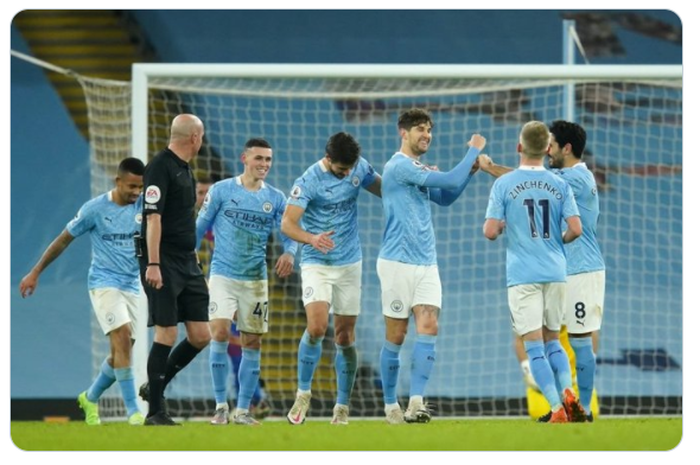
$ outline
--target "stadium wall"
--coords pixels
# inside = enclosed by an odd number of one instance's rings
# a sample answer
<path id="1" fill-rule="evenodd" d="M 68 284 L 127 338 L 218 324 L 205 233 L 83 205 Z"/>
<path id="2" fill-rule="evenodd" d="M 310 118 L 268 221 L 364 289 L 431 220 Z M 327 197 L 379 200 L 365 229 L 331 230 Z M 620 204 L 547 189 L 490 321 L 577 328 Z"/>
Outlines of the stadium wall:
<path id="1" fill-rule="evenodd" d="M 90 304 L 86 289 L 87 271 L 90 261 L 90 244 L 85 238 L 75 241 L 63 255 L 42 275 L 36 294 L 27 299 L 22 299 L 18 290 L 21 279 L 39 258 L 44 249 L 63 229 L 90 194 L 89 145 L 79 134 L 62 102 L 50 84 L 43 70 L 20 60 L 12 59 L 11 66 L 11 267 L 10 283 L 11 325 L 11 397 L 72 397 L 89 383 L 91 377 Z M 12 48 L 23 53 L 30 53 L 23 39 L 13 26 L 11 33 Z"/>

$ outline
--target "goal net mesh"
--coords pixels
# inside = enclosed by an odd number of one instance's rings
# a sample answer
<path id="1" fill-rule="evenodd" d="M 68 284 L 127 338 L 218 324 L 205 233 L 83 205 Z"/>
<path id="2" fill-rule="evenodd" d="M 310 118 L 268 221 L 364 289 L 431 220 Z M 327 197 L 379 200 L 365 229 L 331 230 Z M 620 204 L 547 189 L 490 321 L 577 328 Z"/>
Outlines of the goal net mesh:
<path id="1" fill-rule="evenodd" d="M 81 78 L 89 106 L 93 195 L 109 190 L 116 164 L 127 155 L 149 159 L 168 144 L 170 122 L 179 113 L 196 113 L 206 125 L 205 143 L 193 164 L 196 176 L 220 180 L 243 172 L 239 156 L 248 137 L 263 137 L 273 144 L 274 161 L 266 182 L 288 193 L 295 178 L 323 156 L 327 137 L 340 130 L 352 133 L 362 145 L 362 154 L 379 172 L 400 145 L 396 124 L 399 113 L 414 106 L 430 110 L 435 123 L 431 150 L 424 156 L 427 163 L 449 171 L 463 156 L 471 134 L 479 132 L 487 138 L 486 152 L 499 164 L 517 167 L 516 145 L 521 125 L 532 119 L 548 122 L 564 118 L 565 84 L 574 84 L 576 118 L 589 132 L 585 161 L 596 175 L 601 204 L 599 236 L 607 267 L 605 317 L 601 332 L 596 384 L 602 414 L 679 414 L 682 389 L 682 91 L 680 82 L 442 79 L 270 79 L 158 77 L 148 80 L 148 154 L 131 154 L 131 85 Z M 432 208 L 443 294 L 436 363 L 425 395 L 439 416 L 520 415 L 525 413 L 525 385 L 514 353 L 505 282 L 505 241 L 488 242 L 481 233 L 492 177 L 479 172 L 453 206 Z M 378 356 L 385 337 L 376 265 L 384 224 L 381 201 L 364 191 L 358 201 L 363 260 L 362 312 L 357 323 L 359 369 L 350 407 L 353 416 L 383 416 Z M 270 273 L 270 332 L 264 337 L 261 374 L 273 415 L 285 415 L 295 397 L 298 342 L 306 326 L 298 273 L 283 280 Z M 212 415 L 214 403 L 208 364 L 208 347 L 172 381 L 165 393 L 172 416 L 201 417 Z M 335 399 L 334 344 L 330 328 L 312 387 L 311 416 L 330 416 Z M 404 347 L 398 393 L 404 407 L 408 393 L 410 356 L 416 332 L 412 321 Z M 124 416 L 119 389 L 112 387 L 100 401 L 103 417 Z M 96 373 L 108 350 L 107 340 L 94 323 L 94 368 Z M 269 246 L 268 264 L 272 266 L 282 250 L 278 235 Z M 136 353 L 135 363 L 145 366 L 147 353 Z"/>

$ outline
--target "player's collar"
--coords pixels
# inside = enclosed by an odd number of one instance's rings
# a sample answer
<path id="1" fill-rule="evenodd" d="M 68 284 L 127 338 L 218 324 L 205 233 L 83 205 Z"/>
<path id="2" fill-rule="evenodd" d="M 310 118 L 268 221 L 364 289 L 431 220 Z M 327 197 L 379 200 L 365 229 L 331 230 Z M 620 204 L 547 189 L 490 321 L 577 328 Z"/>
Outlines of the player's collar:
<path id="1" fill-rule="evenodd" d="M 517 169 L 528 171 L 544 171 L 546 170 L 544 166 L 519 166 L 519 168 Z"/>
<path id="2" fill-rule="evenodd" d="M 400 155 L 413 161 L 419 161 L 420 163 L 420 157 L 414 157 L 404 153 L 400 151 L 399 151 L 394 155 Z"/>
<path id="3" fill-rule="evenodd" d="M 235 177 L 235 182 L 239 185 L 244 187 L 242 181 L 242 175 L 239 175 Z M 264 189 L 266 186 L 264 181 L 262 181 L 261 184 L 260 189 Z"/>
<path id="4" fill-rule="evenodd" d="M 323 161 L 323 159 L 322 159 L 318 161 L 318 164 L 320 168 L 323 172 L 329 172 L 329 169 L 328 169 Z"/>
<path id="5" fill-rule="evenodd" d="M 107 194 L 107 198 L 110 202 L 114 202 L 113 197 L 113 192 L 111 189 Z"/>

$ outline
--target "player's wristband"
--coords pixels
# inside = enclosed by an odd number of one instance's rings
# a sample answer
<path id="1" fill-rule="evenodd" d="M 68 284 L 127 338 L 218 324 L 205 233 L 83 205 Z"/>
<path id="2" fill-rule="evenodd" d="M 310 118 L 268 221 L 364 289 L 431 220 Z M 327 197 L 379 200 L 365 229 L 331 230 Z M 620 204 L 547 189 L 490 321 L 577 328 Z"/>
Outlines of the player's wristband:
<path id="1" fill-rule="evenodd" d="M 160 267 L 160 263 L 149 263 L 148 262 L 147 267 L 153 266 L 157 266 Z"/>

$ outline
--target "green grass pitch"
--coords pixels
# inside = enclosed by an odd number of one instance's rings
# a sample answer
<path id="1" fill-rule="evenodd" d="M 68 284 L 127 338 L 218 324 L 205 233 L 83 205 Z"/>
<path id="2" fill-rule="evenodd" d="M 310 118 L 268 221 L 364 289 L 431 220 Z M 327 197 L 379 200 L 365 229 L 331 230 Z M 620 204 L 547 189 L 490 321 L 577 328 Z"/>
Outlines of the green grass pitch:
<path id="1" fill-rule="evenodd" d="M 11 437 L 16 447 L 28 451 L 95 451 L 106 450 L 129 451 L 159 450 L 178 451 L 219 451 L 228 450 L 251 451 L 371 451 L 395 450 L 406 451 L 553 451 L 582 450 L 613 451 L 669 451 L 679 444 L 682 436 L 682 419 L 676 418 L 603 418 L 591 424 L 574 424 L 552 425 L 517 419 L 438 419 L 428 424 L 388 425 L 379 420 L 355 420 L 346 426 L 334 426 L 325 421 L 307 421 L 304 425 L 292 426 L 283 421 L 267 421 L 259 427 L 225 426 L 212 426 L 205 422 L 185 422 L 181 427 L 135 427 L 115 422 L 92 427 L 77 421 L 62 424 L 38 422 L 11 422 Z"/>

